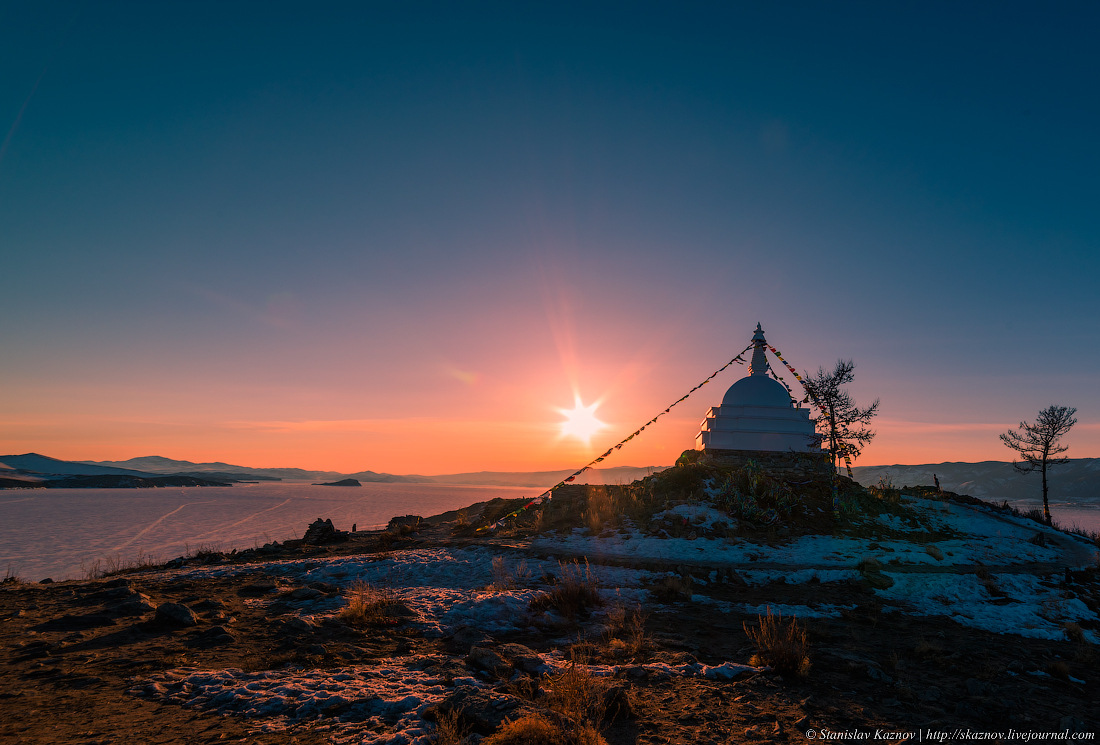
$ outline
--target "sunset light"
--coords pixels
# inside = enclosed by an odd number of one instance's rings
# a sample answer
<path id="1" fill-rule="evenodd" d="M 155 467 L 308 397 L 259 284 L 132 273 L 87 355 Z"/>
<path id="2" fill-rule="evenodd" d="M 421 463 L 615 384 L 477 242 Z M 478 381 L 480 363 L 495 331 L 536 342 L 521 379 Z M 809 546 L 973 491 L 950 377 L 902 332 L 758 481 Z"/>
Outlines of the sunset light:
<path id="1" fill-rule="evenodd" d="M 582 441 L 585 445 L 589 444 L 592 436 L 608 425 L 595 417 L 594 413 L 600 404 L 600 400 L 585 407 L 579 395 L 575 397 L 575 406 L 572 410 L 559 409 L 560 413 L 567 418 L 561 425 L 561 433 L 563 437 L 570 436 Z"/>

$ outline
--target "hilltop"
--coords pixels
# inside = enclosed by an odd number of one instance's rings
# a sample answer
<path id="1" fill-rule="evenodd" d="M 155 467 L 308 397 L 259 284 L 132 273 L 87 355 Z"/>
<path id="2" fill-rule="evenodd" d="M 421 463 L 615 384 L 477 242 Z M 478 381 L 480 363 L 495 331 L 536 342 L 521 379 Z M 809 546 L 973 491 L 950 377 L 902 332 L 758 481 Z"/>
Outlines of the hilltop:
<path id="1" fill-rule="evenodd" d="M 202 550 L 159 567 L 136 567 L 107 579 L 47 584 L 6 583 L 0 596 L 12 663 L 0 671 L 0 695 L 17 703 L 0 733 L 28 738 L 121 735 L 158 741 L 183 743 L 199 728 L 206 739 L 245 738 L 257 742 L 457 743 L 464 732 L 487 736 L 486 744 L 537 742 L 531 732 L 552 733 L 548 742 L 620 745 L 758 740 L 801 744 L 812 732 L 1021 731 L 1094 731 L 1100 613 L 1100 581 L 1096 537 L 1073 536 L 967 496 L 924 489 L 868 489 L 842 478 L 835 503 L 828 483 L 791 483 L 751 468 L 732 470 L 687 463 L 624 486 L 568 486 L 543 505 L 499 499 L 433 517 L 402 516 L 383 531 L 345 532 L 319 519 L 303 539 L 226 553 Z M 49 720 L 28 713 L 49 706 Z M 483 530 L 524 505 L 494 530 Z M 89 724 L 88 707 L 102 713 Z"/>

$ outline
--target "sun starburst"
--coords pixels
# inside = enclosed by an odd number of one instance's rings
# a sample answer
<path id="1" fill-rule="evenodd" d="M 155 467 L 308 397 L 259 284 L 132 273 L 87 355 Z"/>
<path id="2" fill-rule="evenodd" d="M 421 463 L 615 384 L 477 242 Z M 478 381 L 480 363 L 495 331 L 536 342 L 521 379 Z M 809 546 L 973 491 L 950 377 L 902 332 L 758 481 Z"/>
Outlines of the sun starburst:
<path id="1" fill-rule="evenodd" d="M 579 395 L 575 397 L 575 405 L 573 409 L 561 409 L 557 410 L 567 419 L 561 423 L 561 436 L 570 436 L 582 441 L 586 445 L 590 444 L 591 437 L 608 425 L 597 419 L 594 412 L 600 406 L 600 400 L 585 407 Z"/>

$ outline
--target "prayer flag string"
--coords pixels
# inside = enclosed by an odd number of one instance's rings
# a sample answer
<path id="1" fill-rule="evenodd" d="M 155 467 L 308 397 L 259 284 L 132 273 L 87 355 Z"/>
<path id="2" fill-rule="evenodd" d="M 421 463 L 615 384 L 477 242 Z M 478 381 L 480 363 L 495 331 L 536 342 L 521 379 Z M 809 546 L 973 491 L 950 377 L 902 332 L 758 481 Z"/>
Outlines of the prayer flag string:
<path id="1" fill-rule="evenodd" d="M 674 407 L 686 399 L 693 393 L 701 388 L 733 364 L 744 364 L 743 354 L 754 347 L 751 342 L 745 349 L 703 381 L 697 385 L 627 437 L 569 476 L 548 489 L 520 508 L 502 517 L 492 524 L 479 528 L 477 532 L 486 531 L 494 531 L 506 521 L 518 515 L 531 507 L 542 503 L 552 498 L 553 492 L 567 483 L 574 481 L 576 477 L 591 469 L 596 464 L 602 461 L 642 432 L 647 427 L 655 423 L 660 417 L 665 415 Z"/>

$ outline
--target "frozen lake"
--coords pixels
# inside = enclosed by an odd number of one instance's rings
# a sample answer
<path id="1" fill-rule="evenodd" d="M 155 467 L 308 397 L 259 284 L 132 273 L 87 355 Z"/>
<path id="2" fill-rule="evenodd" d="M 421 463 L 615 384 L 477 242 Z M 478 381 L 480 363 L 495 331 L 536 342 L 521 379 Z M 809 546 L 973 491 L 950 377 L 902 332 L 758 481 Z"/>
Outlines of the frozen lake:
<path id="1" fill-rule="evenodd" d="M 135 489 L 0 490 L 0 572 L 10 571 L 27 580 L 78 578 L 96 561 L 131 560 L 143 556 L 167 561 L 204 545 L 229 551 L 302 536 L 308 524 L 318 518 L 331 518 L 338 529 L 349 530 L 354 522 L 361 529 L 384 526 L 392 516 L 411 514 L 428 516 L 498 497 L 536 496 L 541 489 L 515 487 L 366 483 L 361 487 L 322 487 L 303 482 L 269 482 L 218 487 Z"/>

